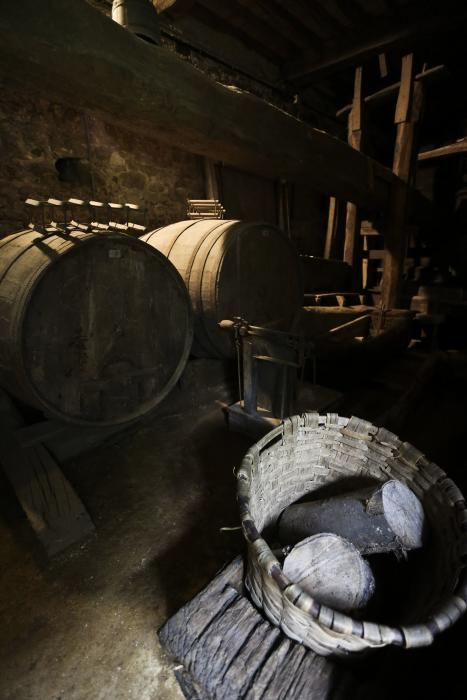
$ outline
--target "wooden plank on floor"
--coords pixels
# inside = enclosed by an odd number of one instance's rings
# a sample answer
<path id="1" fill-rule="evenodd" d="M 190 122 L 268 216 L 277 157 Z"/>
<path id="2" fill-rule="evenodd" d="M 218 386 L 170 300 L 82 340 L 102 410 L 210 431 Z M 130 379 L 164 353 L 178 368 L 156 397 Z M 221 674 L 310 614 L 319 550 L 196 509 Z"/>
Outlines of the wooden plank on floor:
<path id="1" fill-rule="evenodd" d="M 0 464 L 13 487 L 17 497 L 35 533 L 49 556 L 53 556 L 67 547 L 94 532 L 94 525 L 83 504 L 61 470 L 57 462 L 44 445 L 39 444 L 29 447 L 22 447 L 15 434 L 13 426 L 18 427 L 18 414 L 6 394 L 0 391 Z"/>
<path id="2" fill-rule="evenodd" d="M 159 633 L 161 643 L 176 662 L 176 673 L 185 696 L 190 700 L 301 700 L 308 697 L 314 700 L 343 700 L 347 695 L 351 678 L 347 670 L 327 657 L 322 657 L 286 637 L 281 631 L 266 620 L 247 598 L 243 588 L 243 560 L 238 556 L 199 594 L 168 620 Z"/>

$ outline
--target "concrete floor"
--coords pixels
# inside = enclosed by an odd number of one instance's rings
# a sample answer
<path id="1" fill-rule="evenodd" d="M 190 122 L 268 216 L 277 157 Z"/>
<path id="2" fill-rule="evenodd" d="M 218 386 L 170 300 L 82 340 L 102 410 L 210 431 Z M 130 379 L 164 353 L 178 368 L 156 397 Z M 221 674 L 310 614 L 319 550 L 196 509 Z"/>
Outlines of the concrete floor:
<path id="1" fill-rule="evenodd" d="M 238 524 L 234 493 L 235 482 L 232 470 L 248 447 L 248 440 L 227 433 L 219 407 L 214 407 L 189 415 L 159 419 L 116 444 L 100 448 L 64 466 L 64 471 L 85 503 L 96 525 L 96 535 L 50 562 L 44 558 L 6 481 L 0 483 L 0 696 L 1 700 L 174 700 L 182 697 L 167 660 L 155 634 L 164 621 L 209 581 L 218 569 L 239 551 L 243 543 L 238 533 L 219 533 L 219 527 Z"/>

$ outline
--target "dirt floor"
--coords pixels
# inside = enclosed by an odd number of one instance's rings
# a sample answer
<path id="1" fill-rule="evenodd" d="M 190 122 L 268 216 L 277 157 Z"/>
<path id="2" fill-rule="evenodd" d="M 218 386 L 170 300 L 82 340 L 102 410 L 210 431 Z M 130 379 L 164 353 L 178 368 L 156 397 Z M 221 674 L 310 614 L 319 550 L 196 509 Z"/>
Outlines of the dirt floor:
<path id="1" fill-rule="evenodd" d="M 0 475 L 0 700 L 171 700 L 182 697 L 171 670 L 173 663 L 164 655 L 157 638 L 158 627 L 212 578 L 218 569 L 244 548 L 239 532 L 220 532 L 220 528 L 238 525 L 233 468 L 238 465 L 251 440 L 227 432 L 219 406 L 213 401 L 208 407 L 172 417 L 159 418 L 116 443 L 102 447 L 66 464 L 63 469 L 83 500 L 96 524 L 96 535 L 50 562 L 44 557 L 7 482 Z M 425 359 L 413 356 L 392 361 L 346 389 L 341 414 L 354 414 L 376 421 L 381 417 L 404 438 L 412 441 L 451 474 L 463 489 L 467 488 L 464 451 L 467 410 L 467 362 L 442 354 L 425 368 L 424 380 L 408 391 Z M 462 658 L 467 636 L 465 619 L 426 651 L 379 653 L 355 669 L 361 681 L 357 698 L 394 698 L 467 697 Z"/>
<path id="2" fill-rule="evenodd" d="M 242 547 L 239 533 L 220 533 L 220 527 L 238 525 L 234 496 L 235 481 L 232 471 L 247 448 L 248 440 L 228 433 L 219 407 L 214 406 L 199 413 L 157 420 L 117 444 L 101 448 L 66 465 L 64 471 L 87 506 L 96 526 L 96 535 L 50 562 L 44 558 L 30 531 L 29 526 L 5 481 L 0 483 L 0 668 L 0 700 L 170 700 L 182 697 L 155 633 L 167 618 L 207 583 L 214 573 Z"/>

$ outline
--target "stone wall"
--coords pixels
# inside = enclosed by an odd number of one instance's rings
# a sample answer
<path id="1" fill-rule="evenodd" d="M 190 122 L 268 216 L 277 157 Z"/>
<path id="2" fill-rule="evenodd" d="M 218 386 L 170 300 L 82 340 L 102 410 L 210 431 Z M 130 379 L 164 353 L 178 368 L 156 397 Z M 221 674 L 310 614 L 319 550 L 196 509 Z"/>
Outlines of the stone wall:
<path id="1" fill-rule="evenodd" d="M 0 148 L 2 155 L 0 162 L 0 236 L 17 231 L 29 222 L 30 214 L 23 201 L 28 197 L 46 199 L 50 197 L 65 199 L 73 196 L 84 199 L 135 203 L 148 208 L 148 224 L 153 228 L 186 218 L 186 198 L 201 198 L 205 196 L 203 165 L 202 158 L 153 140 L 148 140 L 110 125 L 94 114 L 75 110 L 20 89 L 0 84 L 2 99 L 0 103 Z M 65 182 L 56 167 L 57 159 L 74 158 L 74 182 Z"/>

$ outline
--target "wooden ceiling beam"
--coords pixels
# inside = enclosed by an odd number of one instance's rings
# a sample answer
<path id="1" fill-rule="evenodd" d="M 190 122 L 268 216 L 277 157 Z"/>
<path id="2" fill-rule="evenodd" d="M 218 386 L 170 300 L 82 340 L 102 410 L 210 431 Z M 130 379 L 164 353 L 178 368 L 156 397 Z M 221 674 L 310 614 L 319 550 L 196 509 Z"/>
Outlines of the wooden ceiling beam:
<path id="1" fill-rule="evenodd" d="M 225 35 L 238 40 L 246 47 L 258 55 L 274 64 L 277 67 L 283 63 L 283 57 L 278 56 L 277 51 L 269 46 L 269 41 L 262 42 L 263 36 L 254 36 L 249 27 L 241 26 L 237 24 L 234 26 L 228 24 L 217 15 L 199 3 L 197 3 L 193 8 L 191 15 L 194 19 L 218 33 Z"/>
<path id="2" fill-rule="evenodd" d="M 44 13 L 37 0 L 4 0 L 0 17 L 0 65 L 4 81 L 13 81 L 77 109 L 91 110 L 109 123 L 158 141 L 273 179 L 284 178 L 372 209 L 386 209 L 389 205 L 391 189 L 405 186 L 386 168 L 324 132 L 314 129 L 251 94 L 228 88 L 214 81 L 167 49 L 148 44 L 80 0 L 48 0 L 48 12 Z"/>
<path id="3" fill-rule="evenodd" d="M 364 28 L 372 14 L 367 13 L 356 1 L 350 2 L 348 0 L 334 0 L 334 4 L 339 12 L 344 15 L 350 26 L 355 28 L 359 34 Z"/>
<path id="4" fill-rule="evenodd" d="M 276 62 L 285 60 L 290 55 L 291 47 L 284 39 L 284 35 L 277 31 L 272 31 L 256 16 L 248 12 L 239 12 L 237 3 L 230 2 L 221 2 L 218 0 L 198 0 L 198 5 L 205 9 L 220 20 L 224 25 L 224 31 L 239 31 L 255 43 L 259 52 L 266 52 L 265 55 L 271 56 L 275 57 Z"/>
<path id="5" fill-rule="evenodd" d="M 414 18 L 414 11 L 410 12 L 411 21 L 405 21 L 403 16 L 399 17 L 397 23 L 389 28 L 381 28 L 381 23 L 373 24 L 367 32 L 368 39 L 358 44 L 351 42 L 340 46 L 338 50 L 325 51 L 319 61 L 312 55 L 308 56 L 306 52 L 301 56 L 288 63 L 285 68 L 285 77 L 290 81 L 300 84 L 307 83 L 332 72 L 350 65 L 360 65 L 372 56 L 396 48 L 401 50 L 409 44 L 412 49 L 417 44 L 432 38 L 436 34 L 459 31 L 467 19 L 467 7 L 463 4 L 459 6 L 454 5 L 452 11 L 448 11 L 452 3 L 448 2 L 448 6 L 444 12 L 422 17 L 418 16 Z"/>
<path id="6" fill-rule="evenodd" d="M 397 95 L 400 85 L 400 81 L 383 88 L 365 97 L 364 102 L 371 105 L 380 103 L 388 100 Z M 439 77 L 446 74 L 446 66 L 442 65 L 438 65 L 431 68 L 426 68 L 415 76 L 415 80 L 425 82 Z M 352 104 L 350 103 L 343 107 L 336 112 L 336 117 L 341 117 L 348 113 L 352 108 Z"/>
<path id="7" fill-rule="evenodd" d="M 453 143 L 444 145 L 436 148 L 419 152 L 418 157 L 418 161 L 422 161 L 434 159 L 467 152 L 467 137 L 464 137 Z"/>
<path id="8" fill-rule="evenodd" d="M 302 23 L 296 21 L 284 8 L 281 3 L 273 2 L 269 0 L 266 4 L 263 0 L 236 0 L 237 3 L 253 14 L 268 27 L 274 34 L 282 37 L 282 41 L 288 43 L 292 41 L 295 46 L 295 50 L 298 48 L 308 48 L 310 44 L 310 35 Z"/>
<path id="9" fill-rule="evenodd" d="M 274 5 L 278 6 L 305 29 L 308 33 L 308 41 L 309 45 L 313 41 L 320 44 L 322 40 L 341 34 L 346 29 L 342 25 L 326 12 L 324 6 L 319 6 L 313 3 L 309 3 L 304 0 L 273 0 Z"/>
<path id="10" fill-rule="evenodd" d="M 159 14 L 168 10 L 172 16 L 182 15 L 189 14 L 194 6 L 198 0 L 152 0 L 153 3 Z"/>

